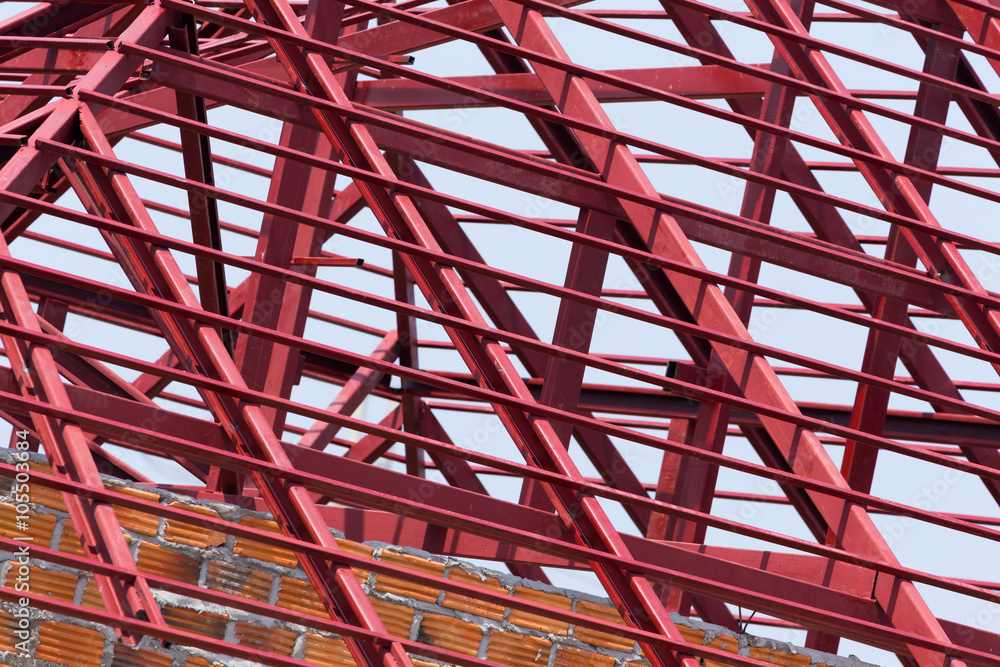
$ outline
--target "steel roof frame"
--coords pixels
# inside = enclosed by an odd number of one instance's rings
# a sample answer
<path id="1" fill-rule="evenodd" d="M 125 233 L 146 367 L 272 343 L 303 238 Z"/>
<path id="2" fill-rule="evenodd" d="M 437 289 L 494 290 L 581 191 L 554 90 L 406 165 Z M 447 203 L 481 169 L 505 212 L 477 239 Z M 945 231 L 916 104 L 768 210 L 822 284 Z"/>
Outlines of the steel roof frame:
<path id="1" fill-rule="evenodd" d="M 692 613 L 739 631 L 736 606 L 762 612 L 765 624 L 807 630 L 806 646 L 836 652 L 842 637 L 894 652 L 905 665 L 998 664 L 996 632 L 956 623 L 926 601 L 915 583 L 996 604 L 998 583 L 963 578 L 959 553 L 950 577 L 905 566 L 872 517 L 902 516 L 997 543 L 997 507 L 942 511 L 879 497 L 872 480 L 909 459 L 980 483 L 1000 503 L 999 413 L 984 396 L 1000 389 L 1000 297 L 989 289 L 1000 245 L 939 218 L 930 195 L 943 189 L 996 209 L 1000 197 L 989 182 L 1000 170 L 984 164 L 939 164 L 944 140 L 981 150 L 1000 166 L 1000 112 L 987 82 L 1000 71 L 1000 10 L 978 0 L 876 1 L 882 12 L 836 0 L 747 0 L 747 11 L 728 11 L 697 0 L 661 0 L 662 10 L 594 9 L 579 0 L 449 0 L 445 3 L 356 0 L 151 0 L 147 3 L 60 0 L 0 21 L 0 300 L 5 368 L 0 369 L 0 412 L 55 464 L 37 483 L 62 491 L 90 560 L 38 549 L 37 558 L 93 571 L 124 642 L 145 634 L 201 646 L 204 640 L 165 625 L 150 590 L 185 588 L 136 571 L 111 508 L 120 505 L 248 535 L 256 531 L 102 490 L 98 471 L 202 498 L 224 499 L 273 513 L 284 534 L 254 537 L 296 552 L 332 619 L 321 627 L 344 634 L 357 664 L 409 666 L 413 654 L 469 665 L 483 662 L 389 637 L 327 528 L 357 526 L 351 540 L 397 538 L 404 544 L 493 561 L 542 582 L 561 568 L 593 571 L 652 664 L 694 666 L 698 657 L 741 666 L 756 660 L 685 645 L 668 612 Z M 655 140 L 649 126 L 625 131 L 609 116 L 610 104 L 658 105 L 659 113 L 683 110 L 748 132 L 749 154 L 716 156 Z M 848 364 L 770 342 L 752 328 L 754 314 L 777 308 L 861 329 L 865 344 Z M 574 62 L 553 26 L 554 19 L 688 60 L 674 67 L 598 68 Z M 524 230 L 565 250 L 566 270 L 557 278 L 491 264 L 478 232 L 486 225 Z M 543 151 L 476 137 L 412 114 L 448 109 L 467 116 L 487 108 L 521 116 Z M 905 35 L 925 57 L 920 67 L 870 55 L 840 34 L 813 27 L 862 24 Z M 706 172 L 741 194 L 738 209 L 666 193 L 653 165 L 669 166 L 678 180 Z M 720 515 L 717 500 L 792 507 L 811 540 Z M 650 356 L 596 334 L 606 318 L 643 324 L 676 338 L 676 350 Z M 491 72 L 451 77 L 421 70 L 421 52 L 457 44 L 478 52 Z M 459 413 L 497 416 L 517 460 L 472 446 L 453 419 Z M 180 484 L 149 478 L 107 444 L 175 461 L 198 482 Z M 574 212 L 546 217 L 488 204 L 492 185 L 518 191 Z M 40 246 L 124 272 L 127 286 L 39 261 Z M 856 300 L 774 285 L 765 272 L 775 268 L 844 285 Z M 769 58 L 743 63 L 723 37 L 722 24 L 753 32 L 771 44 Z M 212 120 L 225 109 L 279 123 L 276 142 Z M 725 489 L 720 470 L 774 482 L 781 495 Z M 790 384 L 793 377 L 854 388 L 848 406 Z M 768 542 L 783 553 L 712 545 L 708 529 Z M 367 353 L 313 334 L 318 323 L 365 338 Z M 277 618 L 286 612 L 202 590 L 202 598 Z M 555 303 L 552 337 L 538 335 L 546 320 L 522 300 L 530 294 Z M 904 126 L 908 140 L 897 158 L 872 121 Z M 102 328 L 105 345 L 74 341 L 68 317 Z M 505 604 L 598 628 L 593 619 L 511 599 Z M 857 175 L 860 188 L 846 195 L 825 191 L 821 175 Z M 837 62 L 869 67 L 875 86 L 845 84 Z M 99 233 L 84 243 L 36 228 L 54 222 Z M 339 238 L 389 261 L 382 264 L 327 248 Z M 247 195 L 221 169 L 266 181 L 266 191 Z M 156 339 L 149 357 L 126 353 L 112 340 Z M 177 174 L 131 149 L 139 144 L 176 158 Z M 659 470 L 638 469 L 632 446 L 658 452 Z M 774 211 L 786 196 L 808 232 L 790 226 Z M 885 226 L 885 234 L 858 234 L 848 222 L 864 216 Z M 351 416 L 369 397 L 390 407 L 374 419 Z M 458 195 L 441 171 L 475 179 L 480 187 Z M 795 122 L 803 105 L 819 114 L 825 134 Z M 489 601 L 493 592 L 439 581 L 437 586 Z M 698 243 L 726 252 L 728 269 L 708 263 Z M 305 379 L 325 388 L 325 398 L 306 398 L 295 388 Z M 607 284 L 622 262 L 633 275 L 625 289 Z M 33 599 L 40 606 L 90 619 L 82 608 Z M 266 665 L 301 663 L 233 649 Z M 732 442 L 747 443 L 762 463 L 734 453 Z M 257 246 L 252 257 L 229 250 L 235 239 Z M 260 225 L 232 221 L 235 210 L 260 215 Z M 960 370 L 953 357 L 978 363 L 979 376 Z M 884 74 L 905 81 L 905 89 L 880 88 Z M 605 502 L 619 503 L 629 525 L 607 513 Z M 901 398 L 928 407 L 923 412 L 892 407 Z M 428 576 L 365 562 L 419 582 Z M 683 42 L 657 34 L 669 23 Z"/>

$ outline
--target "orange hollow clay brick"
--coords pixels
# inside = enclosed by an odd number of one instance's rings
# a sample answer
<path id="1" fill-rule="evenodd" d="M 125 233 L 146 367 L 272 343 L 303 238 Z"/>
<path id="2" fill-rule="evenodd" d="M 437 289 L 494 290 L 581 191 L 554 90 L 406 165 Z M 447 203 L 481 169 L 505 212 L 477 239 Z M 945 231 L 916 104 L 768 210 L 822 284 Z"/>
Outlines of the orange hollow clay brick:
<path id="1" fill-rule="evenodd" d="M 81 602 L 82 606 L 93 609 L 106 610 L 97 582 L 92 578 L 88 580 L 85 587 L 83 597 Z"/>
<path id="2" fill-rule="evenodd" d="M 18 620 L 13 615 L 1 610 L 0 611 L 0 650 L 5 651 L 10 651 L 15 650 L 15 644 L 21 640 L 13 634 L 18 628 Z"/>
<path id="3" fill-rule="evenodd" d="M 84 555 L 80 540 L 71 521 L 68 519 L 64 522 L 60 541 L 59 539 L 58 550 L 70 554 L 80 556 Z M 122 534 L 126 544 L 130 544 L 132 540 L 132 536 L 127 534 Z"/>
<path id="4" fill-rule="evenodd" d="M 499 621 L 503 619 L 504 613 L 504 606 L 479 600 L 474 597 L 447 592 L 443 600 L 442 605 L 447 608 L 465 612 Z M 496 593 L 502 594 L 506 592 L 506 588 L 501 585 L 497 579 L 490 577 L 484 578 L 476 574 L 470 574 L 458 568 L 453 568 L 449 571 L 448 578 L 453 581 L 483 588 Z"/>
<path id="5" fill-rule="evenodd" d="M 430 613 L 423 613 L 418 632 L 417 640 L 435 647 L 444 648 L 468 655 L 473 656 L 477 655 L 484 631 L 475 624 L 462 621 L 452 617 Z"/>
<path id="6" fill-rule="evenodd" d="M 56 516 L 29 511 L 25 520 L 28 525 L 28 530 L 20 530 L 16 525 L 17 513 L 14 505 L 0 503 L 0 534 L 7 538 L 24 537 L 31 537 L 34 544 L 45 546 L 51 545 L 52 534 L 57 520 Z"/>
<path id="7" fill-rule="evenodd" d="M 114 649 L 113 660 L 110 667 L 172 667 L 174 659 L 173 656 L 149 650 L 142 650 L 133 648 L 122 644 L 117 644 Z"/>
<path id="8" fill-rule="evenodd" d="M 739 650 L 738 640 L 728 635 L 721 634 L 705 645 L 714 648 L 733 653 L 737 653 Z"/>
<path id="9" fill-rule="evenodd" d="M 39 640 L 35 655 L 36 660 L 46 660 L 67 667 L 92 667 L 100 664 L 106 639 L 103 632 L 69 623 L 54 621 L 40 621 L 39 626 Z"/>
<path id="10" fill-rule="evenodd" d="M 125 485 L 105 485 L 110 489 L 123 495 L 127 495 L 142 500 L 153 503 L 160 503 L 160 497 L 157 493 L 143 489 Z"/>
<path id="11" fill-rule="evenodd" d="M 198 584 L 201 566 L 200 562 L 182 555 L 172 550 L 167 549 L 153 543 L 144 541 L 140 543 L 136 562 L 138 571 L 154 574 L 158 574 L 183 583 Z"/>
<path id="12" fill-rule="evenodd" d="M 115 507 L 114 511 L 120 526 L 125 529 L 147 536 L 156 536 L 158 529 L 158 517 L 134 510 L 129 508 Z"/>
<path id="13" fill-rule="evenodd" d="M 336 637 L 331 637 L 309 632 L 306 636 L 302 658 L 307 661 L 330 667 L 355 667 L 355 662 L 342 638 Z"/>
<path id="14" fill-rule="evenodd" d="M 553 667 L 612 667 L 616 662 L 616 658 L 566 646 L 558 646 L 554 658 Z"/>
<path id="15" fill-rule="evenodd" d="M 273 577 L 270 573 L 238 566 L 231 562 L 223 561 L 210 561 L 207 567 L 205 582 L 207 588 L 261 602 L 265 602 L 269 600 Z"/>
<path id="16" fill-rule="evenodd" d="M 211 662 L 199 656 L 190 656 L 184 664 L 184 667 L 217 667 L 221 664 L 217 662 Z"/>
<path id="17" fill-rule="evenodd" d="M 327 616 L 327 612 L 319 596 L 309 582 L 291 577 L 282 577 L 278 594 L 277 606 L 315 616 Z"/>
<path id="18" fill-rule="evenodd" d="M 227 538 L 226 534 L 218 531 L 168 519 L 163 538 L 169 541 L 199 548 L 224 545 Z M 210 509 L 194 505 L 190 505 L 174 501 L 169 504 L 170 507 L 219 519 L 218 513 Z"/>
<path id="19" fill-rule="evenodd" d="M 39 505 L 62 512 L 67 511 L 62 492 L 54 490 L 38 484 L 31 486 L 30 502 Z"/>
<path id="20" fill-rule="evenodd" d="M 51 597 L 64 602 L 72 602 L 75 596 L 78 575 L 71 573 L 45 569 L 33 565 L 29 570 L 28 578 L 32 592 Z M 7 587 L 13 587 L 12 576 L 16 570 L 10 569 L 7 575 Z"/>
<path id="21" fill-rule="evenodd" d="M 765 648 L 751 647 L 749 657 L 753 659 L 764 661 L 782 667 L 809 667 L 811 661 L 808 656 L 800 654 L 791 654 L 784 652 L 780 652 Z"/>
<path id="22" fill-rule="evenodd" d="M 492 631 L 490 635 L 487 647 L 487 659 L 496 662 L 516 667 L 524 665 L 547 665 L 552 642 L 543 638 L 511 632 L 502 632 Z"/>
<path id="23" fill-rule="evenodd" d="M 676 625 L 684 641 L 700 645 L 704 642 L 705 631 L 692 628 L 685 625 Z"/>
<path id="24" fill-rule="evenodd" d="M 120 524 L 124 528 L 148 536 L 153 536 L 157 534 L 159 518 L 155 516 L 127 508 L 115 507 L 114 510 Z M 153 503 L 159 503 L 161 496 L 152 492 L 125 486 L 111 486 L 113 491 Z"/>
<path id="25" fill-rule="evenodd" d="M 413 608 L 395 604 L 387 601 L 376 599 L 371 599 L 371 603 L 382 622 L 385 626 L 387 632 L 391 635 L 402 638 L 408 638 L 413 619 L 415 612 Z"/>
<path id="26" fill-rule="evenodd" d="M 288 550 L 268 546 L 259 542 L 242 538 L 236 538 L 233 551 L 238 555 L 267 562 L 284 567 L 293 568 L 297 566 L 298 562 L 294 553 Z M 271 520 L 254 517 L 243 517 L 239 523 L 247 527 L 277 533 L 281 533 L 277 523 Z"/>
<path id="27" fill-rule="evenodd" d="M 372 560 L 374 548 L 369 546 L 337 537 L 336 541 L 340 549 L 344 552 Z M 352 570 L 359 582 L 363 584 L 367 582 L 370 574 L 368 570 L 352 566 Z"/>
<path id="28" fill-rule="evenodd" d="M 538 615 L 514 609 L 512 609 L 506 620 L 513 625 L 528 629 L 549 633 L 564 635 L 568 633 L 569 627 L 568 623 L 551 619 Z M 553 593 L 536 590 L 521 586 L 516 586 L 514 590 L 514 596 L 523 599 L 570 611 L 572 606 L 572 601 L 567 597 Z"/>
<path id="29" fill-rule="evenodd" d="M 393 594 L 430 603 L 436 602 L 440 591 L 435 587 L 408 581 L 395 577 L 379 574 L 375 581 L 375 590 Z M 445 565 L 406 553 L 384 550 L 379 553 L 379 560 L 386 563 L 402 566 L 412 570 L 419 571 L 438 577 L 443 577 Z"/>
<path id="30" fill-rule="evenodd" d="M 281 628 L 270 628 L 260 625 L 243 622 L 236 622 L 234 630 L 235 635 L 240 645 L 286 656 L 292 655 L 297 634 Z"/>
<path id="31" fill-rule="evenodd" d="M 30 466 L 31 472 L 51 475 L 52 471 L 51 466 L 36 460 L 31 462 Z M 6 479 L 8 480 L 13 478 L 13 473 L 5 470 L 0 472 L 0 479 Z"/>
<path id="32" fill-rule="evenodd" d="M 593 631 L 578 624 L 572 628 L 574 646 L 563 645 L 553 635 L 569 635 L 570 624 L 479 600 L 473 595 L 442 594 L 439 585 L 410 583 L 398 577 L 377 575 L 373 580 L 375 591 L 405 597 L 421 609 L 376 595 L 370 601 L 390 635 L 408 639 L 416 621 L 416 641 L 475 657 L 484 644 L 487 660 L 513 667 L 551 664 L 555 667 L 614 667 L 616 659 L 585 646 L 632 653 L 635 643 L 612 632 Z M 205 587 L 262 602 L 270 601 L 272 589 L 277 585 L 277 605 L 306 615 L 328 616 L 313 586 L 298 573 L 273 574 L 255 569 L 256 562 L 220 558 L 217 551 L 206 550 Z M 192 524 L 166 522 L 163 539 L 186 547 L 175 547 L 142 540 L 137 549 L 138 569 L 197 584 L 203 560 L 185 554 L 191 550 L 224 545 L 225 532 L 202 529 Z M 45 620 L 42 627 L 44 644 L 35 657 L 71 667 L 97 664 L 109 636 L 95 629 Z M 618 611 L 609 605 L 573 599 L 553 591 L 537 590 L 528 581 L 510 591 L 513 596 L 622 625 Z M 233 635 L 241 645 L 285 656 L 293 655 L 297 632 L 240 620 L 233 624 Z M 230 620 L 227 615 L 165 604 L 162 615 L 170 626 L 223 641 Z M 307 631 L 301 658 L 328 667 L 351 667 L 355 664 L 342 638 Z M 31 574 L 33 590 L 66 601 L 73 600 L 79 575 L 34 567 Z M 162 651 L 115 645 L 112 667 L 171 667 L 179 659 Z M 391 548 L 378 549 L 379 560 L 438 578 L 445 577 L 445 564 Z M 234 549 L 238 556 L 257 559 L 282 567 L 297 565 L 293 552 L 272 548 L 255 541 L 235 540 Z M 471 574 L 456 566 L 447 571 L 447 579 L 505 595 L 508 588 L 495 577 Z M 810 667 L 806 656 L 751 647 L 751 657 L 782 667 Z M 123 527 L 155 538 L 157 525 L 150 515 L 127 511 L 118 513 Z M 0 650 L 14 650 L 13 616 L 0 612 Z M 105 608 L 95 581 L 88 574 L 81 604 L 96 609 Z M 337 544 L 345 552 L 372 559 L 374 548 L 338 537 Z M 64 520 L 60 549 L 81 552 L 71 521 Z M 0 533 L 14 532 L 14 507 L 0 505 Z M 505 624 L 506 631 L 453 617 L 445 609 Z M 277 523 L 260 517 L 244 517 L 241 524 L 278 533 Z M 188 667 L 222 667 L 228 661 L 191 656 L 182 664 Z M 702 645 L 706 631 L 678 624 L 684 640 Z M 738 640 L 721 634 L 708 645 L 731 652 L 738 651 Z M 57 526 L 56 516 L 32 514 L 32 531 Z M 218 518 L 218 514 L 210 509 L 173 501 L 170 506 Z M 159 502 L 159 495 L 129 488 L 126 492 Z M 362 583 L 370 578 L 369 569 L 353 567 L 354 574 Z M 415 667 L 433 667 L 437 664 L 418 659 Z M 440 614 L 429 610 L 441 598 Z M 41 533 L 37 542 L 46 543 L 49 535 Z M 709 660 L 704 667 L 723 667 Z M 521 630 L 546 633 L 540 637 Z"/>
<path id="33" fill-rule="evenodd" d="M 634 647 L 634 640 L 625 639 L 620 636 L 587 628 L 577 624 L 574 629 L 574 637 L 583 642 L 594 646 L 623 651 L 631 651 Z M 580 614 L 596 618 L 600 620 L 625 625 L 617 610 L 613 607 L 597 604 L 583 600 L 577 600 L 576 611 Z"/>
<path id="34" fill-rule="evenodd" d="M 228 617 L 224 614 L 196 610 L 169 605 L 163 605 L 161 609 L 165 622 L 172 627 L 216 638 L 221 640 L 225 634 Z"/>
<path id="35" fill-rule="evenodd" d="M 442 667 L 439 663 L 424 660 L 418 657 L 411 656 L 411 661 L 415 667 Z M 445 664 L 444 667 L 454 667 L 454 665 L 449 664 Z"/>

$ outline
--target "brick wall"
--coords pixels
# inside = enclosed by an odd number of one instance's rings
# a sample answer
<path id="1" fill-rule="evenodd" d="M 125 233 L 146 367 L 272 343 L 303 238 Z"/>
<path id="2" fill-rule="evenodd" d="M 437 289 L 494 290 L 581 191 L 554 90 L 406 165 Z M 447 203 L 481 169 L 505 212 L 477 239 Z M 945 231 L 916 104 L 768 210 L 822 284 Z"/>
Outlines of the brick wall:
<path id="1" fill-rule="evenodd" d="M 14 651 L 16 622 L 11 604 L 0 604 L 0 663 L 11 665 L 86 667 L 198 667 L 248 664 L 226 656 L 221 641 L 321 665 L 346 666 L 354 664 L 341 637 L 314 627 L 327 614 L 292 553 L 218 529 L 228 524 L 279 532 L 269 515 L 219 503 L 195 501 L 163 491 L 146 489 L 107 478 L 106 488 L 152 503 L 219 519 L 224 525 L 208 528 L 127 508 L 115 507 L 138 570 L 297 613 L 293 623 L 168 592 L 154 591 L 167 625 L 214 639 L 219 648 L 209 651 L 174 644 L 166 648 L 147 636 L 136 649 L 117 642 L 112 627 L 62 614 L 33 610 L 27 656 Z M 605 667 L 647 664 L 636 643 L 613 632 L 601 631 L 508 606 L 355 566 L 354 571 L 390 635 L 507 665 L 544 665 L 548 667 Z M 619 625 L 623 621 L 608 600 L 477 568 L 465 562 L 383 544 L 364 544 L 348 541 L 334 531 L 341 549 L 373 563 L 386 563 L 509 597 L 534 601 Z M 788 667 L 859 667 L 862 663 L 745 635 L 738 637 L 721 628 L 675 617 L 685 640 Z M 0 479 L 0 534 L 6 537 L 32 535 L 37 545 L 80 556 L 82 551 L 60 494 L 33 484 L 28 534 L 14 528 L 15 510 L 9 494 L 10 479 Z M 94 611 L 104 608 L 95 580 L 87 571 L 35 561 L 30 566 L 31 591 Z M 0 554 L 0 583 L 12 587 L 14 575 L 10 553 Z M 32 464 L 33 474 L 48 472 L 39 458 Z M 417 659 L 418 667 L 430 667 L 435 663 Z"/>

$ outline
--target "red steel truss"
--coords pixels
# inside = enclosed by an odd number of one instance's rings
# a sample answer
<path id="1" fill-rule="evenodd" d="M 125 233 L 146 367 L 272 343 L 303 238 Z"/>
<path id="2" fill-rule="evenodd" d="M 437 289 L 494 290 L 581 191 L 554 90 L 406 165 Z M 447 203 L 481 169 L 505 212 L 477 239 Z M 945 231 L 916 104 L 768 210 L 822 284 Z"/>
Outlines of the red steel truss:
<path id="1" fill-rule="evenodd" d="M 234 600 L 137 573 L 111 505 L 118 503 L 162 515 L 179 512 L 104 489 L 99 473 L 271 511 L 284 534 L 246 533 L 295 552 L 359 665 L 409 665 L 412 653 L 466 666 L 484 661 L 389 637 L 328 530 L 491 562 L 537 580 L 590 571 L 620 611 L 628 628 L 527 601 L 503 603 L 636 639 L 653 666 L 695 667 L 703 657 L 733 665 L 761 664 L 752 658 L 682 643 L 670 611 L 741 629 L 754 612 L 754 623 L 804 631 L 806 647 L 847 652 L 846 640 L 895 653 L 905 666 L 1000 665 L 998 577 L 975 569 L 1000 543 L 1000 302 L 995 221 L 1000 158 L 1000 8 L 980 0 L 747 0 L 743 9 L 691 0 L 598 4 L 569 0 L 148 0 L 54 0 L 6 17 L 0 29 L 0 307 L 0 413 L 54 464 L 34 482 L 63 492 L 111 619 L 127 642 L 146 634 L 203 646 L 205 639 L 165 625 L 150 589 L 171 588 L 226 605 Z M 229 654 L 271 664 L 299 664 L 230 645 Z M 497 594 L 458 582 L 436 584 L 487 601 Z"/>

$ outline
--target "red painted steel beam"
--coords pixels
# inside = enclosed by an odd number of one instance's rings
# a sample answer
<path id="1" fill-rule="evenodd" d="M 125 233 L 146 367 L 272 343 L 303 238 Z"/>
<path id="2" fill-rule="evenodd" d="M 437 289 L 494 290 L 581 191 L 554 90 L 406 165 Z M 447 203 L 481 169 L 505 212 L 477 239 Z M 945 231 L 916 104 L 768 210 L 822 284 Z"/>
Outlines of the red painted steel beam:
<path id="1" fill-rule="evenodd" d="M 685 273 L 691 273 L 698 276 L 703 270 L 698 269 L 674 262 L 657 258 L 654 262 L 658 264 L 662 262 L 674 269 L 678 269 Z M 155 176 L 155 173 L 148 170 L 140 169 L 133 166 L 127 166 L 122 164 L 121 166 L 128 170 L 147 176 Z M 921 335 L 917 338 L 921 340 L 935 340 L 935 344 L 943 346 L 950 346 L 950 344 L 940 339 L 934 339 Z M 812 365 L 816 362 L 807 361 L 801 357 L 796 357 L 795 359 L 796 363 L 804 363 L 807 365 Z M 975 356 L 978 354 L 973 348 L 962 347 L 963 352 Z M 768 350 L 768 353 L 779 358 L 785 358 L 784 354 L 778 351 Z M 238 201 L 245 204 L 252 204 L 252 202 L 241 198 L 237 198 Z M 516 280 L 518 278 L 509 274 L 505 274 L 508 280 Z M 378 243 L 382 243 L 368 235 L 368 240 Z M 631 311 L 639 317 L 642 311 L 633 310 Z M 991 358 L 990 353 L 985 353 L 982 357 L 987 359 Z M 951 402 L 950 405 L 963 406 L 964 404 Z M 706 335 L 706 331 L 704 329 L 698 334 L 703 336 Z M 533 283 L 537 289 L 543 287 L 537 283 Z M 341 233 L 349 233 L 348 229 L 342 229 Z M 477 270 L 485 271 L 486 269 L 477 266 Z M 585 297 L 578 295 L 574 298 L 585 299 Z M 911 336 L 915 335 L 908 331 L 906 335 Z M 760 288 L 752 287 L 750 288 L 759 291 Z M 599 243 L 598 241 L 590 240 L 591 243 Z M 959 410 L 965 410 L 965 407 L 958 407 Z M 452 259 L 451 262 L 458 264 L 456 260 Z M 176 179 L 168 179 L 172 182 L 176 182 Z M 385 242 L 391 245 L 397 245 L 390 242 Z M 902 389 L 903 393 L 905 393 L 909 390 Z M 843 313 L 842 317 L 850 317 Z M 185 187 L 191 187 L 190 182 Z M 680 326 L 675 323 L 674 327 Z M 713 276 L 713 279 L 719 280 L 718 279 Z M 883 324 L 878 326 L 887 326 Z M 941 402 L 936 400 L 933 402 Z M 230 260 L 235 263 L 235 260 Z M 785 297 L 777 297 L 780 298 L 787 298 Z M 646 316 L 643 313 L 641 316 Z M 356 234 L 358 232 L 352 232 Z M 870 326 L 876 326 L 873 324 Z M 421 194 L 424 195 L 423 191 Z"/>
<path id="2" fill-rule="evenodd" d="M 868 387 L 859 387 L 855 399 L 851 422 L 851 427 L 874 433 L 881 433 L 890 397 L 889 392 Z M 884 377 L 893 377 L 900 352 L 901 342 L 898 337 L 871 330 L 868 336 L 862 367 L 866 372 Z M 844 461 L 841 466 L 846 478 L 853 488 L 867 491 L 871 488 L 877 452 L 848 441 L 845 445 Z M 936 166 L 941 147 L 941 136 L 912 127 L 904 160 L 931 169 Z M 915 112 L 937 122 L 945 122 L 952 96 L 947 92 L 922 83 L 918 94 Z M 957 73 L 958 50 L 931 41 L 927 48 L 924 71 L 953 79 Z M 905 239 L 898 227 L 889 231 L 885 254 L 885 260 L 916 267 L 918 255 L 905 243 Z M 874 317 L 902 324 L 906 322 L 906 304 L 877 297 L 872 313 Z M 922 199 L 929 203 L 933 185 L 918 181 L 915 186 Z M 959 396 L 957 389 L 953 387 L 934 387 L 939 392 Z M 996 486 L 988 485 L 998 498 Z"/>
<path id="3" fill-rule="evenodd" d="M 917 342 L 904 345 L 901 352 L 904 362 L 918 380 L 920 386 L 944 393 L 953 397 L 959 397 L 958 393 L 951 385 L 946 373 L 926 345 Z M 834 215 L 817 216 L 811 213 L 805 201 L 797 200 L 800 208 L 821 237 L 859 249 L 859 245 L 846 225 Z M 805 178 L 809 177 L 808 171 L 803 169 L 795 150 L 791 149 L 786 160 L 791 161 L 791 165 L 785 165 L 786 172 L 792 177 Z M 695 25 L 700 19 L 692 14 L 687 20 L 689 31 L 696 31 L 700 35 L 714 35 L 714 29 L 707 24 Z M 716 51 L 731 56 L 716 33 L 709 42 Z M 859 292 L 859 296 L 869 311 L 876 307 L 870 294 Z M 737 109 L 745 109 L 748 105 L 743 101 L 731 99 L 730 103 Z M 934 31 L 929 31 L 938 39 L 946 41 L 955 39 Z M 965 105 L 968 113 L 968 106 L 972 101 L 959 97 L 959 103 Z M 987 487 L 996 497 L 996 486 L 988 483 Z M 985 461 L 984 455 L 973 455 L 977 461 Z M 915 328 L 910 321 L 907 326 Z"/>
<path id="4" fill-rule="evenodd" d="M 491 320 L 504 330 L 516 332 L 533 339 L 539 338 L 520 310 L 498 282 L 476 272 L 461 272 L 466 285 L 481 304 Z M 424 216 L 443 250 L 479 263 L 484 263 L 482 256 L 447 207 L 435 202 L 417 198 L 414 202 Z M 584 430 L 575 432 L 577 440 L 601 475 L 624 488 L 634 492 L 642 488 L 631 468 L 607 437 Z M 530 349 L 513 348 L 519 359 L 532 376 L 543 378 L 549 374 L 551 361 Z M 415 162 L 401 158 L 395 164 L 396 171 L 408 182 L 428 189 L 431 185 Z M 645 512 L 628 508 L 628 512 L 642 530 L 649 515 Z M 601 257 L 601 251 L 588 250 L 579 244 L 580 252 L 593 257 Z M 552 133 L 545 141 L 552 145 L 560 145 L 563 140 Z M 575 338 L 593 332 L 593 324 L 577 331 Z M 579 312 L 588 313 L 586 306 L 570 305 Z M 564 332 L 563 336 L 568 338 L 573 332 Z M 542 126 L 541 131 L 553 132 Z"/>
<path id="5" fill-rule="evenodd" d="M 194 242 L 218 250 L 222 249 L 218 207 L 215 199 L 189 193 L 188 204 Z M 211 157 L 212 151 L 209 138 L 189 131 L 181 131 L 181 150 L 186 177 L 209 185 L 215 184 L 214 168 Z M 211 312 L 228 315 L 229 309 L 224 264 L 198 259 L 196 263 L 199 287 L 199 297 L 204 308 Z M 193 20 L 182 15 L 176 25 L 172 26 L 168 33 L 171 48 L 194 55 L 199 54 L 198 41 Z M 207 108 L 203 98 L 178 91 L 175 96 L 179 116 L 202 123 L 207 122 Z M 220 335 L 228 348 L 234 348 L 228 332 L 220 331 Z"/>
<path id="6" fill-rule="evenodd" d="M 679 67 L 608 71 L 609 75 L 672 91 L 696 99 L 706 99 L 740 97 L 757 97 L 763 94 L 765 87 L 764 83 L 747 74 L 730 72 L 723 67 Z M 486 107 L 492 105 L 476 98 L 439 89 L 425 84 L 404 79 L 359 82 L 355 101 L 360 104 L 391 111 Z M 534 75 L 529 73 L 502 73 L 486 76 L 451 77 L 457 83 L 476 88 L 522 102 L 547 106 L 552 105 L 552 99 Z M 602 102 L 629 102 L 650 100 L 648 96 L 631 91 L 618 89 L 606 84 L 595 85 L 594 93 Z"/>
<path id="7" fill-rule="evenodd" d="M 768 252 L 760 250 L 759 246 L 748 245 L 746 238 L 716 229 L 714 233 L 706 234 L 707 230 L 688 219 L 685 229 L 693 238 L 749 254 Z M 835 276 L 845 281 L 857 280 L 857 276 L 853 273 L 845 273 L 841 270 L 833 269 L 823 264 L 825 258 L 821 255 L 811 254 L 803 257 L 801 261 L 788 265 L 801 270 Z M 780 264 L 794 259 L 795 255 L 787 251 L 788 238 L 781 238 L 782 245 L 786 248 L 781 255 L 774 257 L 773 250 L 766 254 L 762 254 L 757 256 L 766 256 Z M 869 291 L 885 291 L 885 285 L 877 283 L 864 284 L 865 289 Z M 386 144 L 386 137 L 377 132 L 380 143 Z M 947 310 L 947 305 L 941 301 L 936 307 L 942 310 Z M 914 294 L 908 294 L 907 298 L 912 299 L 917 298 Z M 606 210 L 613 211 L 617 210 L 612 208 Z M 426 153 L 421 157 L 429 157 Z M 559 190 L 566 189 L 560 186 Z M 681 217 L 682 222 L 686 218 Z M 600 207 L 599 203 L 594 203 Z M 739 245 L 730 245 L 734 243 Z"/>

